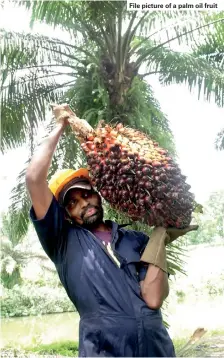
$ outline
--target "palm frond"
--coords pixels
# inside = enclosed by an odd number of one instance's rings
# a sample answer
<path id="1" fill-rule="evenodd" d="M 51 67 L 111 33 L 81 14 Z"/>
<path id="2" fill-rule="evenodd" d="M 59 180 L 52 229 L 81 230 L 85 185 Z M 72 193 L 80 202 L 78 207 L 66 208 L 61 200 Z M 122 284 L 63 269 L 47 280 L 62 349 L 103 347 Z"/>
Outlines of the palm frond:
<path id="1" fill-rule="evenodd" d="M 137 77 L 136 77 L 133 82 L 131 87 L 127 94 L 127 104 L 126 102 L 127 110 L 123 112 L 128 114 L 128 121 L 126 118 L 126 123 L 129 123 L 129 125 L 146 133 L 152 137 L 155 140 L 159 142 L 161 146 L 169 150 L 170 154 L 174 156 L 176 155 L 175 146 L 173 139 L 173 135 L 171 130 L 168 119 L 161 109 L 159 104 L 155 97 L 152 87 L 144 81 Z M 134 108 L 131 111 L 130 108 Z"/>
<path id="2" fill-rule="evenodd" d="M 18 211 L 14 211 L 11 207 L 7 215 L 3 215 L 2 222 L 1 235 L 4 237 L 8 238 L 11 243 L 12 243 L 13 247 L 17 245 L 24 237 L 27 232 L 28 228 L 28 223 L 29 225 L 27 211 L 25 211 L 25 215 L 23 215 Z M 21 194 L 21 186 L 19 189 L 20 191 L 20 196 Z"/>
<path id="3" fill-rule="evenodd" d="M 146 65 L 149 72 L 148 74 L 157 73 L 159 74 L 159 79 L 162 84 L 169 85 L 173 83 L 186 83 L 191 92 L 194 88 L 198 88 L 198 93 L 199 99 L 202 93 L 207 100 L 210 100 L 212 95 L 214 95 L 215 101 L 219 106 L 224 106 L 224 72 L 214 60 L 209 62 L 205 59 L 197 57 L 194 54 L 177 52 L 164 47 L 157 49 L 157 51 L 150 52 L 150 49 L 153 49 L 153 43 L 149 43 L 142 48 L 140 52 L 147 58 Z M 143 76 L 147 76 L 146 72 Z"/>
<path id="4" fill-rule="evenodd" d="M 223 70 L 224 68 L 224 11 L 223 14 L 220 13 L 212 16 L 212 20 L 214 18 L 220 19 L 220 21 L 214 24 L 214 25 L 210 32 L 203 38 L 203 42 L 198 39 L 193 47 L 193 53 L 198 57 L 200 57 L 207 60 L 208 62 L 215 63 L 219 68 Z M 210 17 L 209 20 L 211 20 Z"/>
<path id="5" fill-rule="evenodd" d="M 224 129 L 222 129 L 217 135 L 217 137 L 215 141 L 215 148 L 218 150 L 224 150 Z"/>
<path id="6" fill-rule="evenodd" d="M 63 50 L 61 47 L 63 43 L 58 40 L 51 40 L 41 36 L 27 35 L 7 33 L 3 31 L 4 38 L 3 45 L 3 50 L 1 54 L 1 58 L 3 71 L 3 82 L 1 86 L 1 90 L 2 94 L 1 98 L 2 132 L 3 136 L 2 145 L 2 151 L 18 146 L 26 142 L 28 129 L 31 125 L 36 127 L 37 123 L 34 119 L 44 120 L 46 113 L 45 109 L 48 102 L 59 102 L 66 90 L 74 83 L 76 72 L 71 66 L 77 64 L 76 57 L 71 55 L 69 45 L 63 45 Z M 82 57 L 80 57 L 81 67 L 76 66 L 76 70 L 85 71 Z M 33 119 L 28 116 L 33 110 Z M 65 72 L 66 68 L 68 72 Z"/>
<path id="7" fill-rule="evenodd" d="M 28 82 L 24 82 L 22 78 L 17 81 L 12 80 L 8 87 L 3 88 L 1 102 L 2 112 L 1 110 L 2 122 L 2 151 L 4 152 L 8 149 L 15 148 L 27 142 L 28 138 L 28 134 L 30 126 L 37 128 L 37 118 L 42 121 L 45 120 L 46 108 L 47 103 L 60 101 L 63 93 L 61 90 L 62 86 L 55 83 L 56 81 L 45 78 L 45 81 L 34 78 L 29 76 Z M 32 117 L 30 117 L 30 112 L 34 113 Z M 62 85 L 66 86 L 66 83 Z M 71 83 L 73 83 L 72 79 Z"/>
<path id="8" fill-rule="evenodd" d="M 202 38 L 210 33 L 212 27 L 222 21 L 222 18 L 209 19 L 204 13 L 196 12 L 190 15 L 189 13 L 183 12 L 179 13 L 175 12 L 169 15 L 169 12 L 162 15 L 164 21 L 158 27 L 158 23 L 155 21 L 157 25 L 155 28 L 155 32 L 150 32 L 144 36 L 138 36 L 137 33 L 131 50 L 129 55 L 134 55 L 134 53 L 146 43 L 150 40 L 154 45 L 153 51 L 160 47 L 167 46 L 180 45 L 184 44 L 189 45 L 195 43 L 198 38 Z M 142 61 L 142 57 L 138 60 L 140 64 Z M 158 15 L 156 13 L 156 20 Z"/>

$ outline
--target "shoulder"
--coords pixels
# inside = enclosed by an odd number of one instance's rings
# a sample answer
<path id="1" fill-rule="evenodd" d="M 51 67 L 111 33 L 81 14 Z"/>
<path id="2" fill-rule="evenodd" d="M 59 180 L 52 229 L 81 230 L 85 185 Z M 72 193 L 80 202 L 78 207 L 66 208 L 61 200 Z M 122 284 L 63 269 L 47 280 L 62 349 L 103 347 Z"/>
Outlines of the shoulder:
<path id="1" fill-rule="evenodd" d="M 149 236 L 142 232 L 133 230 L 128 230 L 123 228 L 119 230 L 123 233 L 124 236 L 128 236 L 128 238 L 132 241 L 143 242 L 141 241 L 146 242 L 149 240 Z"/>
<path id="2" fill-rule="evenodd" d="M 145 233 L 133 230 L 127 230 L 122 228 L 121 231 L 123 235 L 122 236 L 123 245 L 121 246 L 125 245 L 129 250 L 132 250 L 140 253 L 141 252 L 143 251 L 149 239 L 149 238 Z"/>

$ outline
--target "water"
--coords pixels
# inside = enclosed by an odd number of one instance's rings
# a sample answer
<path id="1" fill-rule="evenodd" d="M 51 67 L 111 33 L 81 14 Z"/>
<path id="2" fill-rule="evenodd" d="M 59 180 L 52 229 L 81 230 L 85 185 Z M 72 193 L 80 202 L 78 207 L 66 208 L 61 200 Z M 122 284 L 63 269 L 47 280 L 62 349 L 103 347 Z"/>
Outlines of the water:
<path id="1" fill-rule="evenodd" d="M 44 315 L 39 317 L 37 316 L 21 317 L 9 318 L 1 320 L 1 348 L 11 344 L 14 348 L 19 348 L 19 346 L 26 346 L 34 344 L 48 344 L 55 341 L 61 341 L 65 340 L 78 341 L 79 315 L 74 312 L 67 312 L 63 313 Z"/>

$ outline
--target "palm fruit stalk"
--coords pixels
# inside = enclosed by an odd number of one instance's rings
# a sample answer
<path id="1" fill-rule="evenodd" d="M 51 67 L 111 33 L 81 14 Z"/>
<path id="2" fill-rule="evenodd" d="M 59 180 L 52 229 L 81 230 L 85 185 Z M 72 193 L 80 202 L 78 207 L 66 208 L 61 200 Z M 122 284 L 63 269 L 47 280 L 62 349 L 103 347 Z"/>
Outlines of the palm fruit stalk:
<path id="1" fill-rule="evenodd" d="M 131 128 L 125 127 L 120 123 L 113 127 L 100 121 L 96 130 L 93 130 L 87 122 L 76 117 L 76 115 L 70 113 L 68 117 L 69 122 L 73 131 L 78 138 L 87 157 L 88 167 L 93 185 L 105 200 L 114 208 L 125 214 L 133 220 L 143 222 L 150 226 L 157 226 L 183 228 L 189 226 L 194 208 L 194 195 L 189 191 L 190 185 L 186 183 L 186 178 L 182 173 L 175 161 L 169 156 L 168 151 L 160 147 L 158 143 L 145 134 L 137 130 Z"/>

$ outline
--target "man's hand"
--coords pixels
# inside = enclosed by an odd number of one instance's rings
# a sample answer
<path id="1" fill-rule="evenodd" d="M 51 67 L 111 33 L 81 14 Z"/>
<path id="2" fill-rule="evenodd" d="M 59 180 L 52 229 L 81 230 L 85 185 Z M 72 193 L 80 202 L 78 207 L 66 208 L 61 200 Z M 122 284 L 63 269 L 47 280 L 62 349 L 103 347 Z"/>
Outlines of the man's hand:
<path id="1" fill-rule="evenodd" d="M 56 105 L 58 104 L 50 104 L 54 116 L 56 121 L 56 123 L 60 123 L 66 126 L 70 124 L 68 119 L 69 119 L 70 116 L 75 116 L 75 114 L 70 108 L 68 104 Z"/>
<path id="2" fill-rule="evenodd" d="M 165 247 L 167 244 L 172 242 L 178 238 L 193 230 L 198 230 L 198 225 L 192 225 L 185 229 L 166 228 L 162 227 L 155 227 L 151 234 L 150 238 L 142 255 L 140 260 L 147 263 L 151 264 L 160 268 L 165 272 L 167 272 L 166 252 Z"/>
<path id="3" fill-rule="evenodd" d="M 190 225 L 190 226 L 184 229 L 168 228 L 164 230 L 166 230 L 166 234 L 165 245 L 172 242 L 178 238 L 186 234 L 191 231 L 197 230 L 199 226 L 197 225 Z"/>

